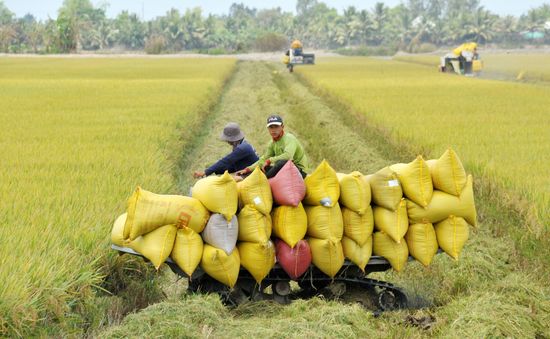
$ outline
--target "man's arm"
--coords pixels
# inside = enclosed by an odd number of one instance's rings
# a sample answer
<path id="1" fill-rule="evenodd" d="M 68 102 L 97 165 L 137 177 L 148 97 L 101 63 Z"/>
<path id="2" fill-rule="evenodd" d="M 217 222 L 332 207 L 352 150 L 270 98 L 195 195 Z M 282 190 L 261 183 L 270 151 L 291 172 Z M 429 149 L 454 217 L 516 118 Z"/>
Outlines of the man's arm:
<path id="1" fill-rule="evenodd" d="M 268 146 L 268 147 L 264 153 L 259 159 L 259 160 L 246 168 L 250 170 L 250 171 L 254 170 L 256 166 L 262 166 L 265 162 L 268 159 L 274 155 L 273 146 L 273 142 L 269 142 L 271 143 Z"/>
<path id="2" fill-rule="evenodd" d="M 237 147 L 230 153 L 205 170 L 205 175 L 207 176 L 213 173 L 222 173 L 226 170 L 233 169 L 235 163 L 247 155 L 241 148 Z"/>

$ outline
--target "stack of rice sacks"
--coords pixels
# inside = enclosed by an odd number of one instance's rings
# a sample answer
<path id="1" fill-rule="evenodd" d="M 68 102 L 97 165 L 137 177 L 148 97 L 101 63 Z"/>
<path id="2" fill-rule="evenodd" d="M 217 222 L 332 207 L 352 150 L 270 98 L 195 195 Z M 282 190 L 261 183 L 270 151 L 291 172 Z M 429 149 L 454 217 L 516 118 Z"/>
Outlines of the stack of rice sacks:
<path id="1" fill-rule="evenodd" d="M 236 214 L 238 205 L 238 199 L 237 182 L 226 172 L 220 176 L 210 176 L 196 182 L 192 189 L 192 196 L 197 199 L 212 213 L 202 233 L 202 237 L 205 243 L 200 264 L 201 268 L 209 275 L 220 282 L 232 288 L 235 284 L 238 278 L 240 267 L 240 257 L 239 252 L 236 246 L 239 232 L 238 221 Z"/>
<path id="2" fill-rule="evenodd" d="M 396 173 L 387 166 L 374 174 L 367 176 L 366 178 L 370 185 L 372 193 L 374 223 L 374 227 L 376 231 L 373 235 L 373 253 L 377 255 L 385 257 L 396 271 L 401 271 L 407 263 L 409 253 L 406 242 L 403 239 L 408 229 L 408 223 L 406 203 L 403 197 L 403 190 Z"/>
<path id="3" fill-rule="evenodd" d="M 240 257 L 241 265 L 250 272 L 258 284 L 268 275 L 275 263 L 275 247 L 270 239 L 272 228 L 272 222 L 270 214 L 273 202 L 271 190 L 268 180 L 263 172 L 258 167 L 246 178 L 237 184 L 240 210 L 238 217 L 238 222 L 239 226 L 238 237 L 239 243 L 237 245 Z"/>
<path id="4" fill-rule="evenodd" d="M 269 179 L 269 182 L 273 196 L 274 202 L 278 205 L 272 209 L 271 213 L 273 225 L 273 232 L 276 237 L 276 252 L 277 260 L 283 269 L 288 274 L 290 278 L 296 280 L 306 272 L 311 263 L 311 251 L 307 242 L 303 239 L 307 230 L 307 219 L 305 210 L 301 202 L 305 195 L 306 189 L 304 181 L 298 169 L 292 161 L 288 161 L 274 177 Z"/>
<path id="5" fill-rule="evenodd" d="M 156 269 L 170 256 L 185 273 L 191 276 L 200 262 L 203 252 L 203 241 L 199 234 L 204 228 L 210 216 L 209 212 L 199 200 L 189 197 L 177 195 L 162 195 L 149 192 L 138 187 L 128 200 L 127 212 L 117 218 L 112 229 L 111 238 L 113 244 L 133 249 L 151 261 Z"/>
<path id="6" fill-rule="evenodd" d="M 341 241 L 343 236 L 344 230 L 342 214 L 338 201 L 340 197 L 340 185 L 336 173 L 330 166 L 326 160 L 323 160 L 319 166 L 309 175 L 305 178 L 306 191 L 306 195 L 304 199 L 305 209 L 307 216 L 307 226 L 308 242 L 311 248 L 312 258 L 313 264 L 328 276 L 334 277 L 343 265 L 344 261 L 344 255 Z"/>
<path id="7" fill-rule="evenodd" d="M 372 253 L 372 235 L 374 223 L 371 205 L 371 189 L 369 183 L 360 172 L 355 171 L 349 174 L 337 174 L 340 186 L 340 202 L 342 214 L 344 231 L 344 235 L 342 239 L 343 252 L 346 257 L 364 271 Z"/>
<path id="8" fill-rule="evenodd" d="M 438 246 L 454 259 L 458 259 L 461 251 L 469 236 L 469 229 L 468 224 L 477 227 L 477 216 L 474 199 L 473 186 L 473 179 L 471 175 L 467 175 L 461 162 L 457 155 L 452 149 L 447 149 L 440 158 L 426 161 L 433 184 L 433 194 L 431 200 L 425 206 L 412 199 L 407 199 L 407 208 L 410 225 L 433 225 Z M 406 237 L 410 247 L 412 243 L 422 244 L 421 226 L 414 226 L 418 228 L 417 233 Z"/>

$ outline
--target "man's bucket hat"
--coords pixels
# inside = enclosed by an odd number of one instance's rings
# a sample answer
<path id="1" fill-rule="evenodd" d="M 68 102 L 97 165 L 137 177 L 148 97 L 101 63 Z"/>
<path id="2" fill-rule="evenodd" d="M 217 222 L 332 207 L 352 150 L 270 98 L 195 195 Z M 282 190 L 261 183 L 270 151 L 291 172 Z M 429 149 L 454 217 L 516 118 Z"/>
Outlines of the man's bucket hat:
<path id="1" fill-rule="evenodd" d="M 244 138 L 244 135 L 240 129 L 240 127 L 238 123 L 230 122 L 224 127 L 223 131 L 220 136 L 220 139 L 224 141 L 233 142 L 240 140 Z"/>

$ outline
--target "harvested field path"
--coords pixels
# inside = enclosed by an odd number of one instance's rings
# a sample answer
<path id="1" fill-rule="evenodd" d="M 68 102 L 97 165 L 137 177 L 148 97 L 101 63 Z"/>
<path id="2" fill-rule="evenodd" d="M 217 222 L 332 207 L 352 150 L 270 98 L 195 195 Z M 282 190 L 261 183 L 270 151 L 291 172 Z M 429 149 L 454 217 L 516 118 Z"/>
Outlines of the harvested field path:
<path id="1" fill-rule="evenodd" d="M 270 138 L 265 126 L 265 120 L 272 113 L 280 114 L 285 122 L 285 130 L 295 134 L 304 146 L 310 160 L 311 171 L 325 158 L 337 171 L 346 172 L 358 170 L 364 173 L 371 173 L 389 164 L 393 159 L 386 159 L 373 143 L 374 137 L 359 133 L 348 125 L 352 122 L 341 113 L 330 108 L 320 97 L 313 93 L 293 75 L 278 65 L 264 62 L 255 62 L 241 61 L 237 66 L 237 70 L 221 98 L 210 121 L 203 127 L 203 131 L 189 131 L 189 133 L 202 133 L 202 138 L 197 147 L 184 156 L 185 161 L 180 168 L 179 185 L 181 192 L 186 192 L 193 182 L 191 175 L 193 170 L 201 170 L 230 151 L 229 146 L 218 139 L 225 124 L 232 121 L 239 123 L 248 140 L 260 154 L 265 150 Z"/>

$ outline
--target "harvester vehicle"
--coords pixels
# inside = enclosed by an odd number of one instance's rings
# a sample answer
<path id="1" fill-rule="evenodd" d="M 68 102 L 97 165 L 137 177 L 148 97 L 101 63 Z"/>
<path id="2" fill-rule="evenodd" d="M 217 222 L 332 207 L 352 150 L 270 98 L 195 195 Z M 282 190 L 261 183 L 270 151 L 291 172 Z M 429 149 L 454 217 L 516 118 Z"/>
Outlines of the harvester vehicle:
<path id="1" fill-rule="evenodd" d="M 390 264 L 385 258 L 378 256 L 372 256 L 365 268 L 365 272 L 361 271 L 356 265 L 347 260 L 334 278 L 328 276 L 312 265 L 295 283 L 291 284 L 291 279 L 277 262 L 274 267 L 261 283 L 257 284 L 252 275 L 245 269 L 241 267 L 236 285 L 231 289 L 207 275 L 199 266 L 191 277 L 185 274 L 177 264 L 169 258 L 165 262 L 176 275 L 188 279 L 188 291 L 195 293 L 217 293 L 226 305 L 235 306 L 250 301 L 271 300 L 283 304 L 289 304 L 293 299 L 302 298 L 310 298 L 317 295 L 328 295 L 332 297 L 343 297 L 347 291 L 352 292 L 356 291 L 367 299 L 360 298 L 364 305 L 376 308 L 376 311 L 388 311 L 407 307 L 407 297 L 403 290 L 390 283 L 373 279 L 367 278 L 370 273 L 387 271 L 392 268 Z M 112 248 L 121 254 L 143 255 L 129 248 L 117 246 L 113 244 Z M 410 256 L 408 260 L 414 260 Z"/>
<path id="2" fill-rule="evenodd" d="M 309 54 L 303 53 L 302 47 L 302 43 L 298 40 L 294 40 L 291 44 L 291 48 L 286 52 L 282 62 L 285 63 L 289 72 L 293 72 L 294 66 L 299 65 L 315 65 L 315 55 L 311 53 Z"/>
<path id="3" fill-rule="evenodd" d="M 442 57 L 439 69 L 441 72 L 452 73 L 468 76 L 477 76 L 482 71 L 483 65 L 481 60 L 477 51 L 477 44 L 472 42 L 473 43 L 464 43 L 456 48 L 450 53 Z"/>

